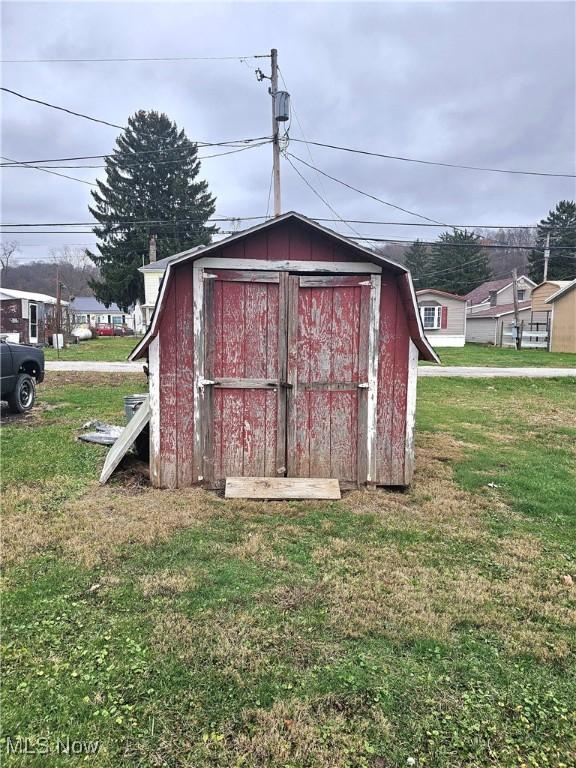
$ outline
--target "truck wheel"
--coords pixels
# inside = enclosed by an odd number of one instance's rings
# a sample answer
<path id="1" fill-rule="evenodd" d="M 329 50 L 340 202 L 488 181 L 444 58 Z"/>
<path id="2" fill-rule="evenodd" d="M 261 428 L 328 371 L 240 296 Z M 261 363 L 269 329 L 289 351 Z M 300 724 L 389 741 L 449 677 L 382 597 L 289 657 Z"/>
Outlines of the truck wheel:
<path id="1" fill-rule="evenodd" d="M 13 391 L 8 398 L 8 404 L 12 412 L 23 413 L 31 409 L 34 404 L 35 399 L 36 387 L 35 381 L 29 374 L 20 374 L 17 378 L 15 386 Z"/>

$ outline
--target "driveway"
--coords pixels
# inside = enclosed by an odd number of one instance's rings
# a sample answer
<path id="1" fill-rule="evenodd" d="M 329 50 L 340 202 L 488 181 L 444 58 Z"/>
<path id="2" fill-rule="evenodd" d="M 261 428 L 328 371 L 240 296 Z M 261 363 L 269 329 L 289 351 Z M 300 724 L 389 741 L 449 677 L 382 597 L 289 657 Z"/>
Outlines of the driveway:
<path id="1" fill-rule="evenodd" d="M 419 366 L 418 375 L 422 377 L 462 377 L 466 378 L 509 377 L 550 378 L 558 377 L 576 377 L 576 368 L 514 367 L 509 368 L 497 367 L 472 367 L 450 366 Z M 73 361 L 47 361 L 45 365 L 47 371 L 86 372 L 119 373 L 141 373 L 143 369 L 143 363 L 127 362 Z"/>

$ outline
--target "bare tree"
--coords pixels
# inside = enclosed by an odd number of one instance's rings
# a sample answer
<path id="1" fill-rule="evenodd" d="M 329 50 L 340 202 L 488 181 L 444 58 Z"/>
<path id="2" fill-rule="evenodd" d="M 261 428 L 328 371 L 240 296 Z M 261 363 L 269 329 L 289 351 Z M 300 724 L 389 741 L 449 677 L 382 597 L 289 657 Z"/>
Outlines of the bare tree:
<path id="1" fill-rule="evenodd" d="M 73 246 L 65 245 L 59 248 L 54 248 L 50 249 L 50 255 L 54 263 L 62 264 L 65 263 L 71 265 L 77 270 L 85 272 L 86 271 L 92 272 L 94 265 L 88 254 L 87 249 L 77 246 Z"/>
<path id="2" fill-rule="evenodd" d="M 474 231 L 481 236 L 483 245 L 494 245 L 499 246 L 489 251 L 493 275 L 502 276 L 509 273 L 512 269 L 516 268 L 520 274 L 527 272 L 528 255 L 534 246 L 535 240 L 535 231 L 529 227 L 524 228 L 491 230 L 479 228 Z"/>
<path id="3" fill-rule="evenodd" d="M 11 258 L 21 250 L 18 241 L 2 241 L 0 253 L 0 265 L 2 273 L 2 283 L 6 280 Z"/>

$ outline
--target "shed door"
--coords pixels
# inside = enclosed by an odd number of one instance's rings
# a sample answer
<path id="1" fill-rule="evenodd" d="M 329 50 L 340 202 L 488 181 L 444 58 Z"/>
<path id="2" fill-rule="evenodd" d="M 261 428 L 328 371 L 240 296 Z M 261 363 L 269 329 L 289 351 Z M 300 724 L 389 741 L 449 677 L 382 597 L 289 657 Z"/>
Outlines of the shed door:
<path id="1" fill-rule="evenodd" d="M 363 483 L 372 478 L 373 446 L 376 386 L 378 308 L 380 281 L 379 276 L 359 275 L 339 276 L 290 276 L 288 307 L 288 404 L 287 451 L 288 475 L 296 477 L 331 477 L 354 483 Z"/>
<path id="2" fill-rule="evenodd" d="M 204 411 L 206 418 L 204 441 L 204 476 L 208 483 L 217 483 L 229 476 L 279 476 L 285 474 L 285 410 L 286 344 L 285 301 L 280 299 L 280 285 L 287 281 L 288 276 L 269 271 L 242 271 L 209 269 L 204 274 L 204 292 L 206 325 L 204 376 L 206 380 Z"/>

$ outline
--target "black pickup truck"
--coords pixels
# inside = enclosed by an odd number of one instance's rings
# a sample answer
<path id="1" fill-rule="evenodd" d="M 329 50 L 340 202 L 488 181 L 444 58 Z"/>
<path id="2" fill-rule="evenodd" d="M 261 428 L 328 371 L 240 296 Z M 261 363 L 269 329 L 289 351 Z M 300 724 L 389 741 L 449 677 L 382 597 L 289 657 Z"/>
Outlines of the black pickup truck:
<path id="1" fill-rule="evenodd" d="M 22 413 L 31 409 L 35 401 L 36 383 L 42 382 L 44 378 L 44 352 L 40 349 L 28 345 L 11 343 L 0 338 L 0 359 L 1 399 L 7 401 L 10 409 L 15 412 Z"/>

